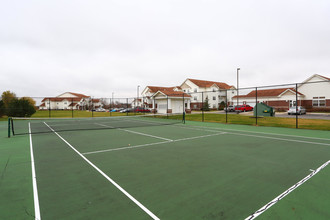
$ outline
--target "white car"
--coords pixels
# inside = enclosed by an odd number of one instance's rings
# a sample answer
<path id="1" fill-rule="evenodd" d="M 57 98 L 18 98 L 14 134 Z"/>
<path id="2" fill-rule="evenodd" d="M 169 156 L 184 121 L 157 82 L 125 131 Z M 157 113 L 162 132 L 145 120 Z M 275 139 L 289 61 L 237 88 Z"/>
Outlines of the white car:
<path id="1" fill-rule="evenodd" d="M 306 114 L 306 109 L 301 106 L 295 107 L 297 106 L 292 106 L 294 107 L 290 107 L 290 109 L 288 111 L 288 115 L 299 114 L 299 115 Z M 297 113 L 296 111 L 297 109 Z"/>
<path id="2" fill-rule="evenodd" d="M 103 108 L 100 108 L 96 109 L 96 112 L 105 112 L 107 111 Z"/>

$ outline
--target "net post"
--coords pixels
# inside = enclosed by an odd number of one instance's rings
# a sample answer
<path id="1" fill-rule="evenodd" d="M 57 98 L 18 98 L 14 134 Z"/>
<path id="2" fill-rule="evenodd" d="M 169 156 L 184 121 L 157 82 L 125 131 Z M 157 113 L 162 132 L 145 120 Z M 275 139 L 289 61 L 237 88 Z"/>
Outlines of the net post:
<path id="1" fill-rule="evenodd" d="M 226 88 L 225 92 L 226 90 L 226 97 L 225 101 L 226 99 L 225 107 L 226 111 L 225 109 L 226 119 L 226 125 L 228 121 L 227 119 L 228 105 L 227 95 L 228 91 Z"/>
<path id="2" fill-rule="evenodd" d="M 8 138 L 10 138 L 11 134 L 11 119 L 12 118 L 8 117 Z"/>
<path id="3" fill-rule="evenodd" d="M 256 102 L 255 109 L 256 115 L 255 113 L 256 119 L 256 127 L 258 124 L 258 108 L 257 103 L 258 105 L 257 99 L 258 101 L 257 90 L 257 86 L 256 89 Z"/>

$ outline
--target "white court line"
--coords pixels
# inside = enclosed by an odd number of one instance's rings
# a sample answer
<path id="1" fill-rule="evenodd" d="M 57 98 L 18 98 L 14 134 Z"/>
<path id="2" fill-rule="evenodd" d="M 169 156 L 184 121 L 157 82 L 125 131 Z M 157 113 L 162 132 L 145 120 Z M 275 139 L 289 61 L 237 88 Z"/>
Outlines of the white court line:
<path id="1" fill-rule="evenodd" d="M 35 219 L 36 220 L 41 220 L 40 209 L 39 205 L 38 192 L 36 178 L 35 166 L 34 161 L 33 146 L 32 142 L 32 138 L 30 122 L 29 123 L 29 130 L 30 148 L 31 159 L 32 177 L 33 191 L 34 201 Z"/>
<path id="2" fill-rule="evenodd" d="M 55 131 L 45 122 L 43 123 L 50 129 L 62 140 L 71 148 L 88 163 L 95 169 L 110 182 L 125 195 L 137 205 L 151 217 L 151 218 L 159 220 L 159 218 L 150 211 L 131 195 L 126 191 L 118 184 L 108 176 L 100 169 L 90 161 L 77 150 L 68 142 L 61 136 Z"/>
<path id="3" fill-rule="evenodd" d="M 112 149 L 108 149 L 104 150 L 94 151 L 90 152 L 82 153 L 83 155 L 99 153 L 114 151 L 130 149 L 143 147 L 157 145 L 174 142 L 176 142 L 188 140 L 197 139 L 207 137 L 214 136 L 222 134 L 224 134 L 227 132 L 223 132 L 219 133 L 200 136 L 185 138 L 168 141 L 159 142 L 146 144 L 132 146 L 116 148 Z"/>
<path id="4" fill-rule="evenodd" d="M 169 141 L 174 141 L 171 139 L 165 138 L 157 136 L 152 135 L 139 132 L 129 130 L 120 128 L 118 128 L 106 125 L 98 123 L 94 123 L 96 124 L 104 127 L 114 128 L 120 130 L 121 130 L 132 133 L 141 135 L 155 138 L 164 140 Z"/>
<path id="5" fill-rule="evenodd" d="M 317 142 L 306 141 L 291 139 L 281 138 L 265 136 L 255 135 L 250 134 L 238 133 L 227 132 L 227 134 L 239 135 L 244 136 L 255 137 L 269 139 L 278 140 L 294 142 L 302 143 L 313 144 L 319 145 L 330 146 L 330 142 L 329 144 L 325 143 L 321 143 Z M 214 128 L 217 130 L 227 130 L 236 131 L 232 129 L 224 129 L 218 128 L 220 129 Z M 272 135 L 272 134 L 260 132 L 253 132 L 251 133 L 256 133 L 267 134 Z M 297 136 L 293 136 L 296 137 L 304 138 L 305 137 Z M 240 131 L 243 132 L 252 132 L 250 131 Z M 284 136 L 288 136 L 288 135 L 282 135 Z M 184 126 L 180 126 L 178 127 L 182 127 Z M 329 139 L 325 139 L 323 140 L 327 140 Z M 199 125 L 198 127 L 200 127 Z"/>
<path id="6" fill-rule="evenodd" d="M 280 134 L 274 133 L 270 133 L 254 131 L 247 131 L 224 128 L 210 127 L 199 126 L 189 125 L 191 127 L 204 128 L 218 130 L 234 131 L 241 132 L 251 133 L 262 134 L 270 135 L 283 136 L 294 137 L 308 139 L 323 140 L 330 141 L 330 139 L 329 138 L 325 138 L 309 137 L 296 135 Z M 177 127 L 186 127 L 183 125 L 174 125 Z"/>
<path id="7" fill-rule="evenodd" d="M 318 168 L 310 174 L 301 180 L 284 192 L 274 199 L 258 210 L 251 215 L 244 219 L 247 220 L 251 220 L 255 218 L 264 212 L 268 209 L 286 196 L 290 193 L 295 189 L 302 185 L 304 183 L 311 178 L 317 173 L 324 168 L 330 163 L 330 160 L 323 164 Z"/>

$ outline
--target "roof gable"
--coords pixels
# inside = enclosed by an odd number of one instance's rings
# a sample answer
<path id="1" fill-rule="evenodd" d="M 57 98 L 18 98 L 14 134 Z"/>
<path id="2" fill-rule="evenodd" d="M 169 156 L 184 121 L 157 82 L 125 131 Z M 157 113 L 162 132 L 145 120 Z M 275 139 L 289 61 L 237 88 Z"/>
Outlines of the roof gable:
<path id="1" fill-rule="evenodd" d="M 289 92 L 293 94 L 295 94 L 296 93 L 294 88 L 280 88 L 278 89 L 272 89 L 258 90 L 257 92 L 257 96 L 260 97 L 279 97 L 284 95 Z M 239 96 L 238 97 L 245 98 L 249 98 L 256 97 L 256 91 L 254 90 L 252 91 L 246 95 L 243 95 Z M 299 92 L 298 93 L 299 96 L 303 96 L 303 94 Z M 237 98 L 235 95 L 233 98 Z"/>
<path id="2" fill-rule="evenodd" d="M 189 79 L 185 80 L 183 84 L 188 80 L 194 84 L 199 87 L 203 87 L 206 88 L 211 87 L 215 85 L 220 89 L 229 89 L 233 87 L 227 84 L 222 82 L 216 82 L 214 81 L 200 80 L 187 78 Z"/>

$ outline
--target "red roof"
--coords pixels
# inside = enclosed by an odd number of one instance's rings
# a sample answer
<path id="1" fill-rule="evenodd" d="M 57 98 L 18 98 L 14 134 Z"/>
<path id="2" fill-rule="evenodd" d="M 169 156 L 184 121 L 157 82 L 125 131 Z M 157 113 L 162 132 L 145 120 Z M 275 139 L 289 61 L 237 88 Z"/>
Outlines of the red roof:
<path id="1" fill-rule="evenodd" d="M 190 95 L 185 93 L 181 91 L 174 91 L 173 88 L 175 87 L 171 87 L 171 88 L 161 90 L 157 90 L 159 91 L 166 95 L 166 96 L 177 97 L 191 97 Z"/>
<path id="2" fill-rule="evenodd" d="M 280 88 L 278 89 L 274 89 L 258 90 L 257 92 L 257 96 L 260 97 L 267 97 L 278 96 L 287 90 L 289 90 L 295 93 L 295 89 L 293 88 Z M 254 90 L 252 91 L 246 95 L 242 95 L 238 96 L 240 98 L 240 97 L 243 98 L 252 97 L 256 97 L 256 91 Z M 298 92 L 299 95 L 303 95 L 303 94 Z M 233 98 L 238 98 L 235 95 Z"/>
<path id="3" fill-rule="evenodd" d="M 79 101 L 82 99 L 80 98 L 64 97 L 46 97 L 40 102 L 44 102 L 49 100 L 50 101 L 61 101 L 65 100 L 72 101 Z"/>
<path id="4" fill-rule="evenodd" d="M 330 80 L 330 78 L 320 75 L 319 76 L 327 80 Z"/>
<path id="5" fill-rule="evenodd" d="M 208 81 L 204 80 L 190 79 L 188 77 L 188 81 L 189 80 L 195 84 L 196 85 L 200 87 L 210 87 L 214 85 L 216 85 L 221 89 L 229 89 L 233 86 L 229 86 L 228 84 L 222 82 Z"/>
<path id="6" fill-rule="evenodd" d="M 176 88 L 181 88 L 177 86 L 173 87 L 166 87 L 152 86 L 147 86 L 150 90 L 153 94 L 154 93 L 158 91 L 161 91 L 170 89 L 174 90 Z"/>

